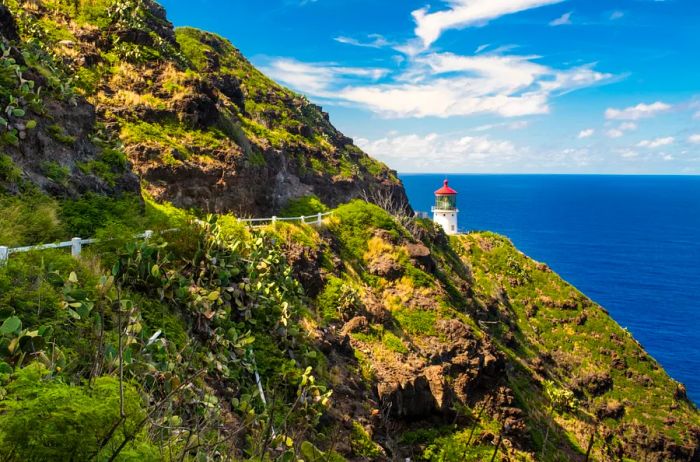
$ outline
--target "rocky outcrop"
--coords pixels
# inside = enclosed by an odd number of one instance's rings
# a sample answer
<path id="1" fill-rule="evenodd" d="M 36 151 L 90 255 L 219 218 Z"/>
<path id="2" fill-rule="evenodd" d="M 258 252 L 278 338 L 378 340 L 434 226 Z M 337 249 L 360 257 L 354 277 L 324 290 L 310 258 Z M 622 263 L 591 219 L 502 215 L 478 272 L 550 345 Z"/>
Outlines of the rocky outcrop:
<path id="1" fill-rule="evenodd" d="M 101 165 L 98 170 L 111 181 L 99 183 L 100 175 L 83 175 L 73 166 L 82 164 L 91 156 L 86 152 L 98 125 L 106 128 L 100 136 L 120 137 L 133 168 L 126 166 L 140 177 L 142 184 L 156 199 L 169 201 L 178 207 L 249 216 L 270 216 L 279 212 L 290 200 L 314 194 L 331 207 L 358 197 L 393 197 L 396 205 L 410 210 L 405 192 L 395 173 L 365 154 L 331 124 L 327 113 L 304 98 L 276 84 L 253 67 L 229 42 L 215 35 L 191 29 L 176 31 L 160 5 L 152 0 L 128 0 L 107 8 L 93 25 L 39 3 L 25 11 L 28 20 L 45 21 L 63 29 L 59 35 L 73 35 L 76 40 L 53 41 L 51 34 L 38 37 L 54 53 L 62 71 L 55 76 L 66 88 L 79 70 L 84 99 L 78 97 L 76 114 L 85 117 L 85 126 L 76 131 L 68 108 L 50 114 L 65 140 L 75 137 L 76 157 L 71 163 L 61 154 L 60 166 L 68 169 L 68 186 L 42 180 L 36 168 L 28 177 L 50 194 L 76 195 L 85 190 L 109 191 L 134 188 L 134 176 L 128 174 L 116 181 Z M 0 11 L 0 32 L 8 39 L 19 38 L 12 14 L 4 5 Z M 60 151 L 63 146 L 43 143 L 42 149 Z M 35 158 L 35 147 L 27 148 L 25 159 Z M 113 61 L 108 64 L 103 60 L 107 52 Z M 27 168 L 28 161 L 18 163 Z"/>
<path id="2" fill-rule="evenodd" d="M 388 405 L 394 418 L 424 419 L 434 415 L 452 415 L 455 403 L 473 404 L 503 381 L 505 363 L 503 356 L 489 343 L 476 337 L 470 329 L 459 320 L 440 320 L 437 326 L 445 341 L 435 341 L 422 351 L 422 357 L 413 357 L 397 368 L 384 364 L 377 365 L 378 373 L 377 395 L 380 401 Z"/>
<path id="3" fill-rule="evenodd" d="M 19 35 L 16 22 L 13 16 L 9 10 L 5 5 L 0 5 L 0 33 L 6 40 L 15 41 L 19 39 Z"/>

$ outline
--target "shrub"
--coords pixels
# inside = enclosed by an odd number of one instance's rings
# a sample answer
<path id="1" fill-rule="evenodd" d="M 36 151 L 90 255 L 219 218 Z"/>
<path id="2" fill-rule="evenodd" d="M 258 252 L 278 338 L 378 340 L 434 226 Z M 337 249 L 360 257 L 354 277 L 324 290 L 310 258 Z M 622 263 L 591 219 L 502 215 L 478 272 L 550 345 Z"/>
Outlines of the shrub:
<path id="1" fill-rule="evenodd" d="M 330 275 L 328 282 L 317 299 L 317 305 L 321 316 L 327 322 L 351 319 L 357 311 L 362 305 L 359 295 L 355 289 L 347 284 L 342 280 Z"/>
<path id="2" fill-rule="evenodd" d="M 42 163 L 41 168 L 43 174 L 48 178 L 59 184 L 65 184 L 69 178 L 70 172 L 68 168 L 61 165 L 54 161 Z"/>
<path id="3" fill-rule="evenodd" d="M 58 205 L 54 200 L 37 193 L 28 193 L 21 196 L 0 196 L 0 208 L 3 212 L 0 216 L 0 244 L 8 246 L 30 245 L 38 243 L 52 242 L 65 236 L 65 231 L 58 218 Z"/>
<path id="4" fill-rule="evenodd" d="M 43 365 L 34 363 L 16 373 L 6 388 L 8 395 L 0 404 L 0 456 L 7 461 L 38 460 L 88 460 L 96 457 L 98 461 L 111 457 L 127 435 L 136 434 L 134 442 L 126 446 L 119 460 L 138 458 L 142 460 L 156 460 L 159 454 L 146 440 L 145 434 L 139 428 L 139 423 L 145 416 L 140 396 L 132 386 L 126 385 L 124 389 L 124 408 L 126 416 L 122 431 L 115 432 L 102 449 L 100 443 L 107 439 L 109 430 L 120 421 L 119 382 L 113 377 L 101 377 L 96 379 L 93 386 L 89 387 L 68 385 L 53 377 Z"/>
<path id="5" fill-rule="evenodd" d="M 350 444 L 353 452 L 356 456 L 370 458 L 375 458 L 383 456 L 383 452 L 379 446 L 373 441 L 370 436 L 360 423 L 354 421 L 352 424 L 352 431 Z"/>
<path id="6" fill-rule="evenodd" d="M 316 195 L 310 195 L 290 200 L 280 213 L 280 216 L 285 217 L 294 217 L 315 215 L 316 214 L 326 212 L 328 209 Z"/>
<path id="7" fill-rule="evenodd" d="M 76 200 L 63 202 L 61 216 L 68 230 L 74 236 L 85 237 L 92 237 L 98 229 L 105 227 L 111 222 L 121 223 L 132 227 L 135 231 L 142 227 L 145 220 L 142 212 L 143 207 L 138 196 L 127 194 L 117 198 L 90 193 Z"/>
<path id="8" fill-rule="evenodd" d="M 0 182 L 6 182 L 10 183 L 15 182 L 20 178 L 21 172 L 15 165 L 11 157 L 4 154 L 0 154 Z"/>
<path id="9" fill-rule="evenodd" d="M 359 260 L 367 249 L 367 243 L 375 229 L 383 229 L 388 231 L 393 235 L 397 237 L 401 234 L 397 224 L 389 213 L 377 206 L 361 200 L 355 200 L 349 203 L 339 207 L 335 211 L 335 222 L 331 224 L 332 231 L 339 236 L 339 241 L 344 243 L 346 250 Z"/>

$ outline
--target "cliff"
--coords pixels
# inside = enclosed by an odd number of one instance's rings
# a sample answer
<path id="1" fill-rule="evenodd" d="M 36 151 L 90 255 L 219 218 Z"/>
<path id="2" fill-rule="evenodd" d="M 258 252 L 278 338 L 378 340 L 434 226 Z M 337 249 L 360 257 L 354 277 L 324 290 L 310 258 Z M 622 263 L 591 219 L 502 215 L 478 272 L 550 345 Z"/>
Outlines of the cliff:
<path id="1" fill-rule="evenodd" d="M 126 0 L 42 1 L 0 5 L 2 130 L 0 244 L 20 245 L 78 236 L 103 238 L 77 259 L 55 250 L 12 255 L 0 272 L 0 458 L 4 460 L 188 460 L 317 461 L 414 460 L 437 461 L 491 460 L 510 461 L 696 461 L 700 455 L 700 415 L 684 391 L 609 314 L 542 264 L 520 253 L 505 237 L 486 232 L 448 237 L 429 221 L 411 218 L 403 189 L 393 173 L 355 148 L 317 107 L 259 74 L 225 39 L 193 29 L 174 30 L 155 2 Z M 280 223 L 255 230 L 243 228 L 235 216 L 336 207 L 320 227 Z M 132 238 L 147 228 L 157 231 L 149 241 Z M 353 198 L 362 195 L 381 203 L 386 209 Z"/>
<path id="2" fill-rule="evenodd" d="M 139 192 L 138 176 L 144 189 L 158 200 L 166 200 L 184 208 L 262 216 L 280 212 L 290 200 L 313 195 L 332 207 L 356 197 L 391 197 L 397 207 L 408 207 L 406 196 L 394 172 L 366 155 L 330 123 L 328 114 L 302 96 L 280 86 L 259 73 L 226 39 L 190 28 L 174 30 L 161 6 L 149 0 L 99 1 L 44 1 L 22 2 L 7 1 L 0 12 L 5 54 L 2 63 L 4 121 L 2 142 L 5 188 L 16 193 L 22 179 L 57 197 L 75 197 L 89 191 L 110 194 L 124 191 Z"/>

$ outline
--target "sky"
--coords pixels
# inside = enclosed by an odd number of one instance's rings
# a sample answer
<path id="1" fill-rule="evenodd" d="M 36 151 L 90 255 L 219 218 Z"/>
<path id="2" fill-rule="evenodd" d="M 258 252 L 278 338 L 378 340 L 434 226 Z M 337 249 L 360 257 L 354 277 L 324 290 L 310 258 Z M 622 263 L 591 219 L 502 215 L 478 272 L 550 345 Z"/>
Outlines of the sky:
<path id="1" fill-rule="evenodd" d="M 700 0 L 407 0 L 161 0 L 175 26 L 195 26 L 225 36 L 268 76 L 304 95 L 330 113 L 332 123 L 368 153 L 401 173 L 588 173 L 611 174 L 700 174 Z"/>

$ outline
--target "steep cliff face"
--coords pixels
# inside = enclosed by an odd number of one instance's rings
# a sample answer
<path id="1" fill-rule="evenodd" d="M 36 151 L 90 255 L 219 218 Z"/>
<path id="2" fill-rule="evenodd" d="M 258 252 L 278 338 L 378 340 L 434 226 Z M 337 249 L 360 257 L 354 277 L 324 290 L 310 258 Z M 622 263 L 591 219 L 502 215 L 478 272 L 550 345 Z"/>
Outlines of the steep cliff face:
<path id="1" fill-rule="evenodd" d="M 503 461 L 696 461 L 700 443 L 700 415 L 678 384 L 607 313 L 544 266 L 519 253 L 506 238 L 487 232 L 449 238 L 428 221 L 398 220 L 378 207 L 357 200 L 340 207 L 319 227 L 281 223 L 251 232 L 226 215 L 201 221 L 173 209 L 153 209 L 149 229 L 168 229 L 146 241 L 133 241 L 133 227 L 94 248 L 81 260 L 57 251 L 15 255 L 0 270 L 0 457 L 9 461 L 87 459 L 94 453 L 113 460 L 244 460 L 367 461 L 410 460 L 440 462 Z M 124 415 L 120 415 L 120 375 L 125 395 Z"/>
<path id="2" fill-rule="evenodd" d="M 10 460 L 108 459 L 113 460 L 404 460 L 447 461 L 482 460 L 521 461 L 696 461 L 700 455 L 700 416 L 679 385 L 602 309 L 543 265 L 518 252 L 507 239 L 488 232 L 448 238 L 429 221 L 397 216 L 360 200 L 339 206 L 320 228 L 277 223 L 262 230 L 248 231 L 228 213 L 205 219 L 201 211 L 262 215 L 274 214 L 294 198 L 317 194 L 330 207 L 363 194 L 396 211 L 409 206 L 400 183 L 385 166 L 370 159 L 332 126 L 323 110 L 264 77 L 225 39 L 193 29 L 174 30 L 159 5 L 147 0 L 5 1 L 0 10 L 3 53 L 0 59 L 0 200 L 13 199 L 0 218 L 0 243 L 52 240 L 78 230 L 109 237 L 79 260 L 57 251 L 15 255 L 0 270 L 0 458 Z M 41 215 L 16 204 L 36 200 L 36 189 L 66 201 L 44 203 Z M 141 188 L 196 215 L 143 196 L 146 207 L 136 209 Z M 146 229 L 168 230 L 135 243 L 133 235 Z"/>
<path id="3" fill-rule="evenodd" d="M 348 421 L 362 423 L 392 458 L 416 457 L 431 460 L 489 460 L 498 435 L 503 435 L 511 460 L 585 461 L 587 451 L 591 460 L 695 460 L 700 442 L 700 415 L 686 396 L 684 386 L 672 380 L 655 360 L 601 308 L 551 271 L 546 265 L 533 261 L 515 249 L 506 238 L 488 232 L 447 238 L 428 221 L 411 222 L 404 228 L 374 207 L 354 203 L 338 209 L 327 233 L 321 233 L 322 250 L 335 254 L 343 264 L 321 268 L 325 283 L 314 304 L 340 345 L 346 337 L 367 385 L 374 391 L 377 413 L 349 406 L 359 393 L 349 389 L 341 400 L 351 412 Z M 342 391 L 348 382 L 341 378 L 336 384 Z"/>
<path id="4" fill-rule="evenodd" d="M 28 42 L 19 36 L 34 23 L 23 10 L 17 19 L 5 5 L 0 5 L 0 37 L 3 52 L 0 58 L 0 104 L 2 111 L 0 118 L 0 186 L 11 193 L 18 193 L 33 185 L 57 197 L 76 197 L 91 192 L 115 195 L 122 191 L 139 192 L 137 177 L 129 171 L 127 159 L 120 150 L 117 141 L 98 123 L 94 106 L 73 91 L 70 85 L 70 75 L 62 64 L 50 52 L 52 44 L 41 41 L 41 36 Z"/>
<path id="5" fill-rule="evenodd" d="M 258 71 L 226 39 L 193 29 L 174 30 L 161 6 L 150 0 L 72 2 L 67 1 L 9 2 L 3 16 L 8 24 L 5 42 L 14 44 L 17 56 L 26 51 L 34 53 L 32 62 L 18 62 L 24 73 L 24 79 L 34 82 L 34 90 L 56 87 L 62 98 L 52 97 L 44 102 L 18 101 L 21 110 L 36 118 L 39 126 L 29 130 L 18 120 L 16 141 L 11 139 L 6 152 L 22 173 L 47 192 L 77 194 L 85 190 L 136 189 L 131 170 L 141 178 L 143 187 L 158 200 L 167 200 L 180 207 L 245 215 L 272 215 L 293 199 L 316 194 L 326 205 L 334 206 L 356 197 L 391 197 L 397 207 L 408 207 L 406 196 L 396 175 L 384 165 L 370 158 L 331 125 L 328 115 L 303 97 L 275 84 Z"/>

